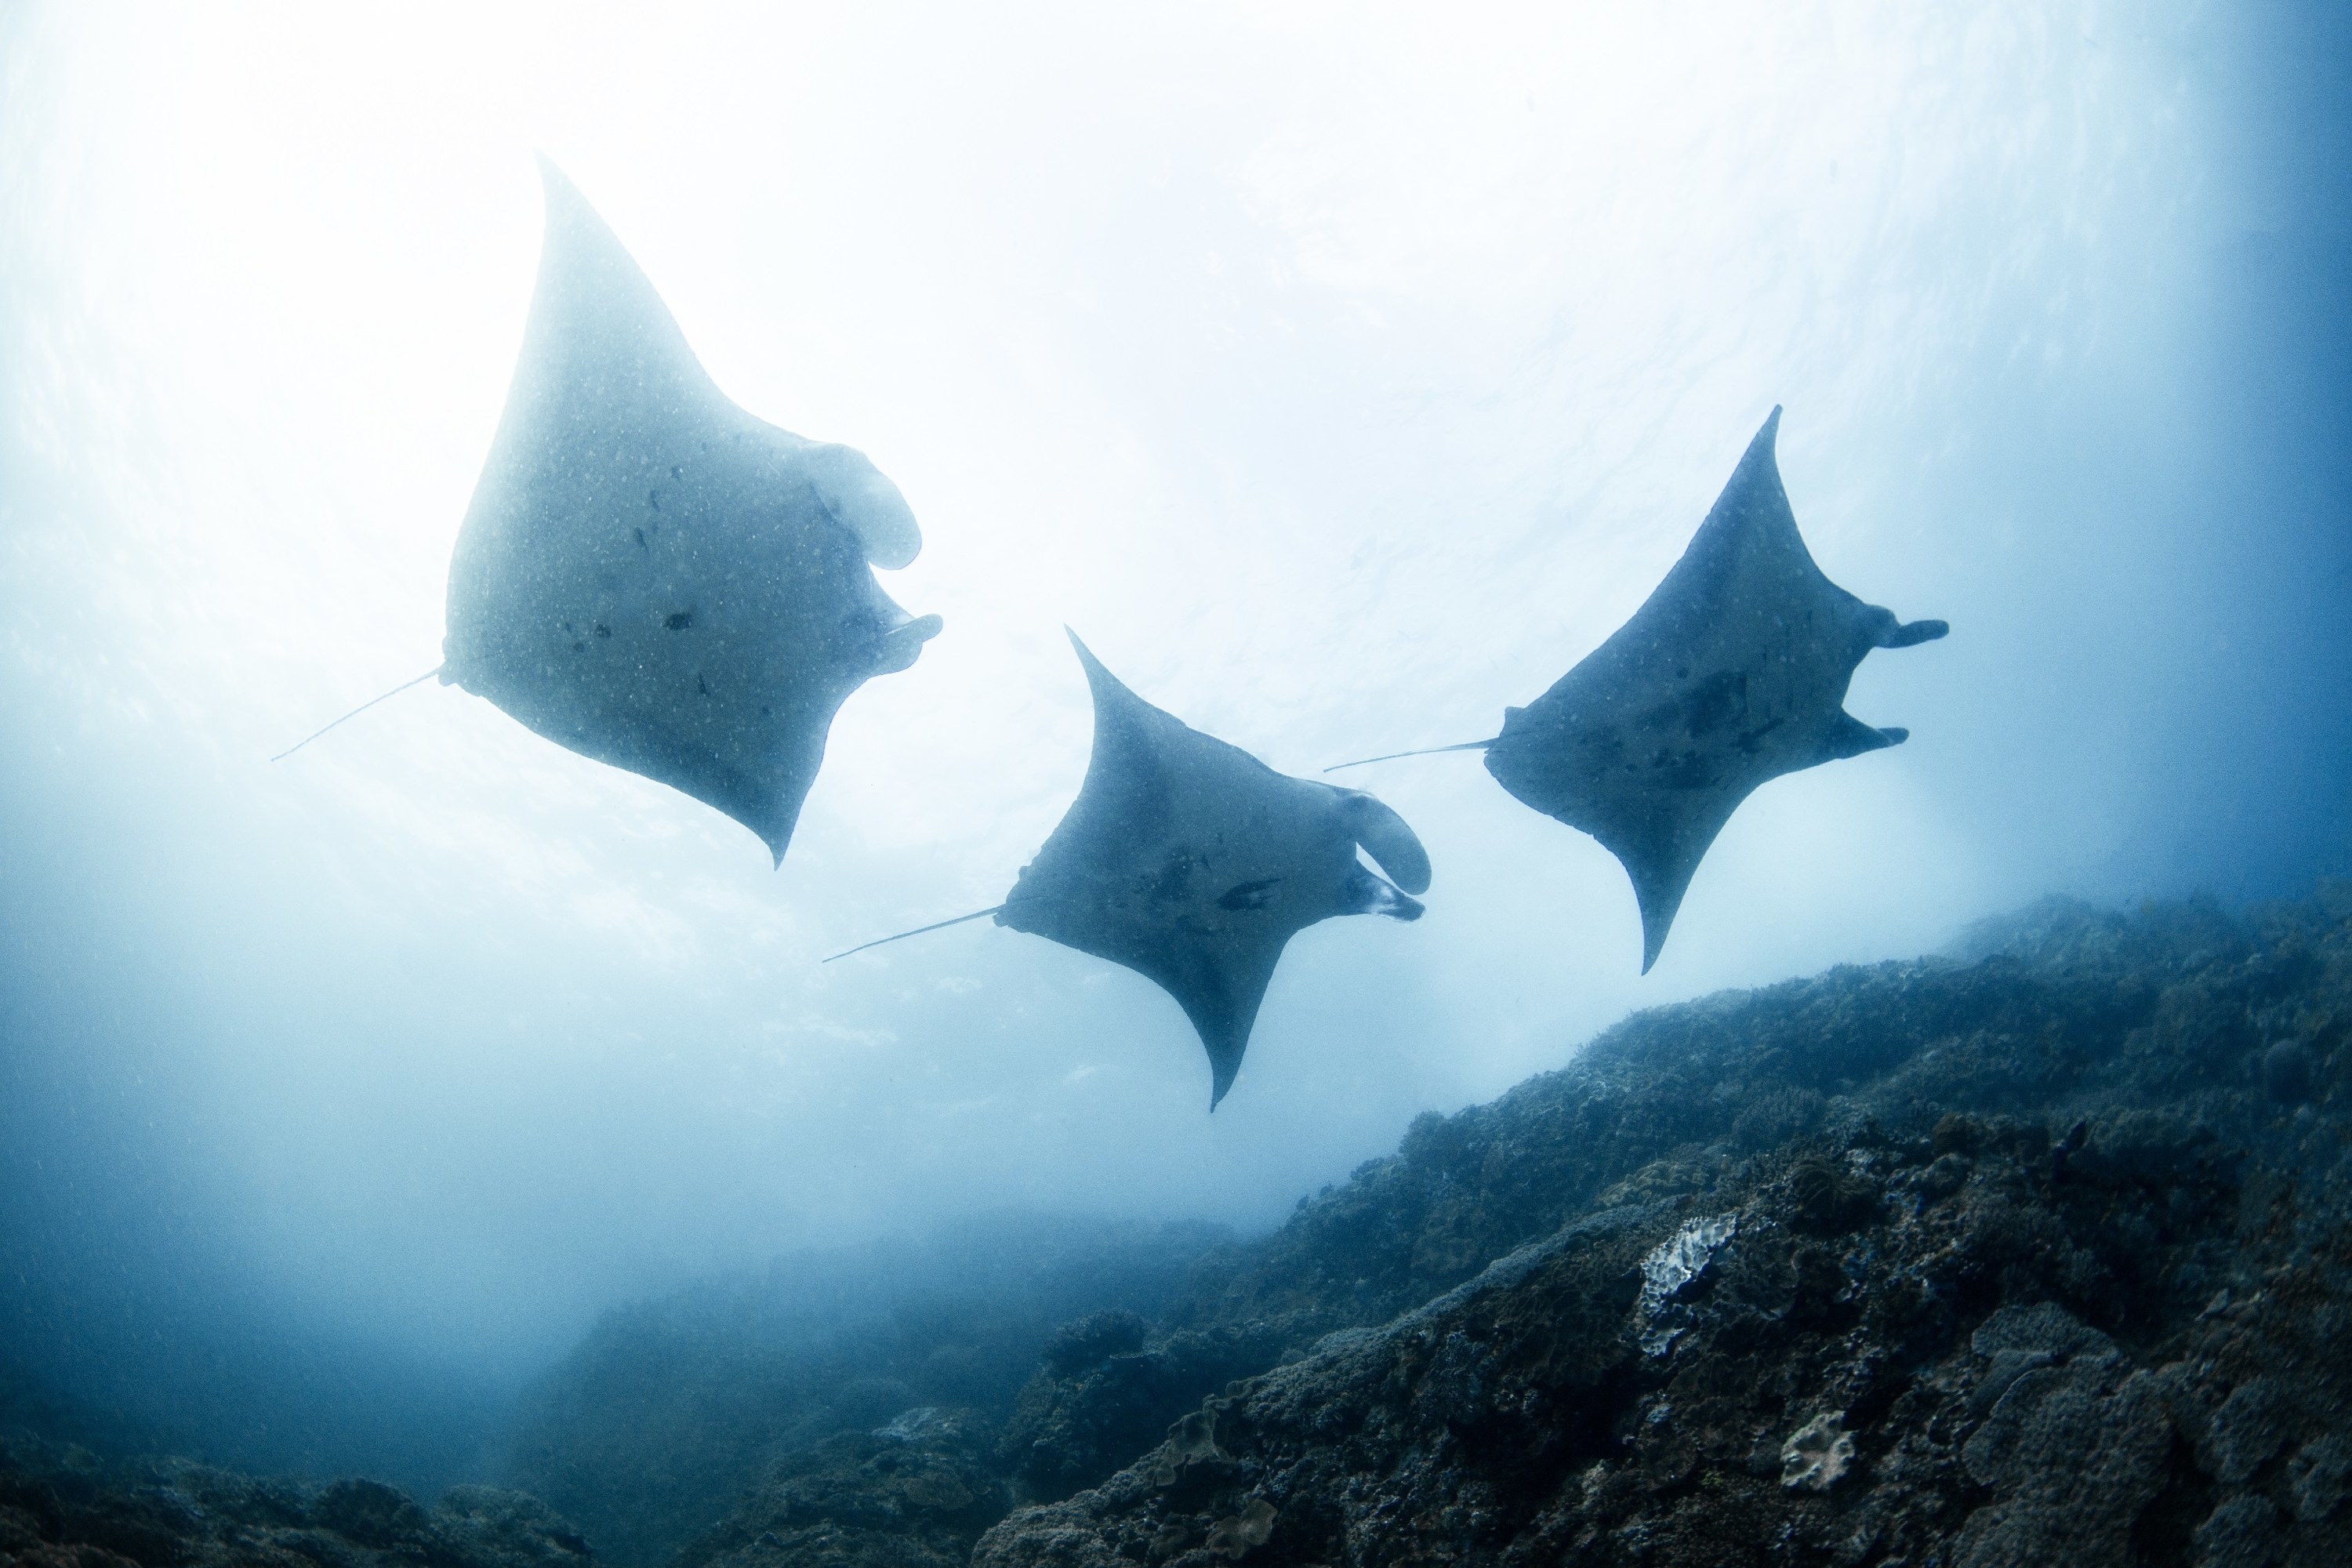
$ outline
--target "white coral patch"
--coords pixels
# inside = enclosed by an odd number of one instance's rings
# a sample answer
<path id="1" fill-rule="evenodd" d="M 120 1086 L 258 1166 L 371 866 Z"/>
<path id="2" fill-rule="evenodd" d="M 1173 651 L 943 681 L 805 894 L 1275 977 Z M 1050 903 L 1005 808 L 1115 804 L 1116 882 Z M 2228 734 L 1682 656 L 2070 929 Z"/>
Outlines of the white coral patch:
<path id="1" fill-rule="evenodd" d="M 1791 1436 L 1780 1447 L 1783 1488 L 1825 1491 L 1847 1472 L 1855 1451 L 1853 1436 L 1842 1429 L 1843 1411 L 1820 1414 Z"/>
<path id="2" fill-rule="evenodd" d="M 1705 1269 L 1716 1250 L 1733 1237 L 1738 1227 L 1738 1215 L 1727 1214 L 1685 1223 L 1675 1235 L 1646 1256 L 1642 1266 L 1645 1280 L 1640 1300 L 1640 1310 L 1644 1318 L 1654 1316 L 1677 1292 Z"/>

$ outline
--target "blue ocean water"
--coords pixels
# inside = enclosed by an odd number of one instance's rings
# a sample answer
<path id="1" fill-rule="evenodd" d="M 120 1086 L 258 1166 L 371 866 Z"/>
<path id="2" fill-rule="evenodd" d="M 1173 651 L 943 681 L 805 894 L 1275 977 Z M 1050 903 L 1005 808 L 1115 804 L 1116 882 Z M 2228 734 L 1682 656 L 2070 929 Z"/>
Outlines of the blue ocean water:
<path id="1" fill-rule="evenodd" d="M 0 12 L 0 1375 L 11 1418 L 109 1444 L 316 1476 L 362 1470 L 425 1488 L 495 1472 L 526 1391 L 614 1312 L 814 1249 L 926 1248 L 1007 1213 L 1262 1230 L 1433 1111 L 1492 1099 L 1632 1009 L 1949 945 L 1972 922 L 2058 892 L 2112 906 L 2203 893 L 2233 909 L 2352 872 L 2352 348 L 2345 21 L 2327 6 L 1985 5 L 1902 17 L 1849 5 L 1404 16 L 698 13 L 693 18 L 156 16 L 27 5 Z M 1150 701 L 1299 776 L 1352 757 L 1477 738 L 1602 641 L 1664 575 L 1772 406 L 1793 514 L 1831 578 L 1951 637 L 1864 664 L 1849 706 L 1907 743 L 1771 784 L 1733 818 L 1646 978 L 1632 889 L 1605 850 L 1503 796 L 1472 758 L 1425 757 L 1353 776 L 1415 825 L 1436 872 L 1421 921 L 1330 921 L 1290 944 L 1232 1095 L 1217 1110 L 1185 1016 L 1135 975 L 984 922 L 827 968 L 825 953 L 1000 900 L 1077 791 L 1091 721 L 1066 624 Z M 720 387 L 761 418 L 866 451 L 907 495 L 926 548 L 887 589 L 947 630 L 845 706 L 785 864 L 708 806 L 551 745 L 483 702 L 430 684 L 274 766 L 286 743 L 439 658 L 448 562 L 520 344 L 541 229 L 533 150 L 560 161 L 629 247 Z"/>

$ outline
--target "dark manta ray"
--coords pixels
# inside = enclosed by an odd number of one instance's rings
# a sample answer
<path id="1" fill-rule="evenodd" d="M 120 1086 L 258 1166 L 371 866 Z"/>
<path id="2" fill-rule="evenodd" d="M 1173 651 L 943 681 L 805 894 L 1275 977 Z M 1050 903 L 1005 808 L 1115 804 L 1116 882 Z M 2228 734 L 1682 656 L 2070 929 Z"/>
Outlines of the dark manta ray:
<path id="1" fill-rule="evenodd" d="M 644 273 L 570 182 L 542 159 L 547 213 L 543 252 L 521 352 L 505 410 L 457 542 L 450 570 L 441 680 L 486 698 L 540 735 L 583 754 L 665 783 L 732 816 L 762 838 L 781 863 L 838 708 L 866 679 L 908 668 L 942 623 L 936 615 L 913 619 L 881 591 L 868 566 L 905 567 L 920 550 L 919 527 L 898 489 L 856 449 L 806 440 L 748 415 L 714 384 Z"/>
<path id="2" fill-rule="evenodd" d="M 1947 635 L 1943 620 L 1904 622 L 1830 583 L 1802 542 L 1777 468 L 1775 441 L 1780 409 L 1773 409 L 1681 559 L 1626 625 L 1528 707 L 1507 709 L 1500 736 L 1445 750 L 1484 750 L 1487 770 L 1517 799 L 1593 837 L 1619 858 L 1633 881 L 1644 924 L 1643 973 L 1654 964 L 1700 860 L 1738 805 L 1761 784 L 1786 773 L 1902 742 L 1909 731 L 1867 726 L 1842 708 L 1854 669 L 1872 648 L 1907 647 Z"/>
<path id="3" fill-rule="evenodd" d="M 1071 635 L 1092 690 L 1096 725 L 1092 757 L 1078 797 L 999 907 L 973 914 L 1121 964 L 1157 983 L 1181 1005 L 1204 1045 L 1213 1074 L 1212 1110 L 1233 1085 L 1264 994 L 1287 941 L 1299 931 L 1333 916 L 1371 913 L 1417 920 L 1432 872 L 1423 846 L 1400 816 L 1368 794 L 1280 774 L 1236 747 L 1193 730 L 1126 689 Z M 1393 886 L 1357 858 L 1360 844 L 1394 880 Z"/>

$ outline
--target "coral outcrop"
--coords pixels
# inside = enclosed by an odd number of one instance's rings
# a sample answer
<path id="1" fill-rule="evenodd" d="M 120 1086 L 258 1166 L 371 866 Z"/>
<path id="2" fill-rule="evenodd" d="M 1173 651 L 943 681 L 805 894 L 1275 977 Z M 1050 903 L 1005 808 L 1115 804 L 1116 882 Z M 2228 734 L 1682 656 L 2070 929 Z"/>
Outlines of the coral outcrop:
<path id="1" fill-rule="evenodd" d="M 993 1462 L 994 1433 L 974 1412 L 919 1407 L 871 1432 L 838 1434 L 814 1447 L 783 1458 L 726 1521 L 688 1544 L 677 1557 L 677 1568 L 758 1568 L 769 1564 L 791 1564 L 797 1568 L 961 1568 L 981 1532 L 1004 1516 L 1012 1502 L 1012 1492 Z"/>
<path id="2" fill-rule="evenodd" d="M 1154 1447 L 1093 1488 L 1016 1510 L 980 1541 L 975 1565 L 1531 1563 L 2312 1564 L 2345 1563 L 2352 1425 L 2352 897 L 2232 920 L 2195 905 L 2121 917 L 2057 907 L 1985 936 L 1967 958 L 1877 966 L 1639 1016 L 1601 1038 L 1575 1066 L 1461 1116 L 1419 1122 L 1401 1152 L 1308 1206 L 1269 1242 L 1230 1254 L 1160 1338 L 1255 1323 L 1275 1338 L 1322 1331 L 1300 1356 L 1212 1393 Z M 1046 1368 L 1075 1401 L 1087 1383 Z"/>
<path id="3" fill-rule="evenodd" d="M 685 1568 L 1387 1568 L 1392 1564 L 2165 1568 L 2317 1568 L 2352 1554 L 2352 889 L 2237 917 L 2195 903 L 2121 914 L 2054 904 L 1978 934 L 1961 953 L 1857 969 L 1643 1013 L 1492 1104 L 1415 1121 L 1399 1152 L 1307 1201 L 1275 1235 L 1237 1245 L 1200 1230 L 975 1230 L 955 1256 L 818 1267 L 617 1315 L 534 1398 L 509 1469 L 583 1524 L 607 1562 Z M 585 1564 L 583 1535 L 532 1496 L 460 1487 L 431 1510 L 370 1481 L 294 1487 L 173 1461 L 109 1468 L 79 1452 L 0 1453 L 0 1564 L 431 1564 L 457 1568 Z"/>
<path id="4" fill-rule="evenodd" d="M 1183 1290 L 1192 1261 L 1229 1233 L 1199 1225 L 1140 1226 L 1004 1215 L 967 1223 L 944 1239 L 783 1258 L 765 1277 L 722 1281 L 609 1315 L 524 1404 L 502 1479 L 548 1500 L 578 1521 L 603 1556 L 625 1568 L 656 1568 L 739 1501 L 758 1513 L 778 1471 L 840 1434 L 866 1434 L 918 1407 L 960 1410 L 965 1434 L 989 1432 L 1006 1417 L 1057 1325 L 1102 1310 L 1160 1315 Z M 1101 1474 L 1133 1457 L 1129 1447 L 1108 1458 Z M 1139 1439 L 1155 1441 L 1163 1418 Z"/>
<path id="5" fill-rule="evenodd" d="M 429 1510 L 387 1485 L 357 1479 L 314 1486 L 250 1478 L 182 1459 L 108 1465 L 82 1448 L 58 1449 L 20 1438 L 0 1447 L 0 1565 L 20 1568 L 591 1568 L 589 1545 L 567 1521 L 527 1494 L 476 1486 L 454 1487 Z"/>

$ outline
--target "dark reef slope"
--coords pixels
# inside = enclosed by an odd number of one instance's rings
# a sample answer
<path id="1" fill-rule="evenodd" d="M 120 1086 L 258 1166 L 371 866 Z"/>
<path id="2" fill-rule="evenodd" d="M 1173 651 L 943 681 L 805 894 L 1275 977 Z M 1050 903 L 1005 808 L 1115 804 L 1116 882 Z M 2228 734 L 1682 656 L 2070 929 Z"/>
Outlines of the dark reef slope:
<path id="1" fill-rule="evenodd" d="M 1163 1338 L 1324 1335 L 1298 1360 L 1213 1393 L 1151 1450 L 1090 1490 L 1010 1515 L 979 1542 L 977 1564 L 1458 1563 L 2316 1564 L 2352 1562 L 2342 1498 L 2352 1482 L 2352 889 L 2237 921 L 2196 905 L 2118 916 L 2053 905 L 1982 939 L 1973 958 L 1880 965 L 1639 1016 L 1601 1038 L 1572 1069 L 1532 1081 L 1489 1107 L 1418 1123 L 1403 1146 L 1205 1281 Z M 1031 1432 L 1102 1425 L 1096 1391 L 1130 1378 L 1116 1355 L 1094 1370 L 1047 1375 L 1024 1399 Z"/>
<path id="2" fill-rule="evenodd" d="M 475 1486 L 453 1487 L 429 1512 L 390 1487 L 365 1480 L 344 1480 L 322 1487 L 250 1479 L 181 1459 L 109 1465 L 80 1447 L 61 1448 L 20 1437 L 0 1447 L 0 1563 L 40 1568 L 585 1568 L 592 1559 L 585 1542 L 568 1523 L 529 1495 Z"/>
<path id="3" fill-rule="evenodd" d="M 1415 1122 L 1399 1152 L 1310 1200 L 1275 1235 L 1239 1246 L 1194 1231 L 1024 1243 L 949 1293 L 875 1278 L 823 1313 L 776 1308 L 773 1282 L 616 1317 L 541 1392 L 509 1471 L 578 1519 L 606 1561 L 679 1568 L 1345 1565 L 1428 1563 L 2288 1565 L 2352 1562 L 2352 889 L 2234 917 L 2197 903 L 2120 914 L 2055 903 L 1980 932 L 1963 954 L 1856 969 L 1640 1015 L 1493 1104 Z M 44 1552 L 65 1540 L 119 1541 L 16 1508 L 0 1561 L 105 1563 Z M 533 1550 L 572 1551 L 551 1522 Z M 370 1560 L 290 1545 L 313 1563 Z"/>
<path id="4" fill-rule="evenodd" d="M 1230 1233 L 1200 1225 L 1152 1226 L 1000 1216 L 931 1240 L 784 1257 L 761 1277 L 724 1280 L 609 1315 L 526 1402 L 500 1479 L 543 1498 L 581 1526 L 603 1558 L 630 1568 L 656 1568 L 782 1463 L 788 1469 L 836 1434 L 864 1434 L 916 1407 L 970 1408 L 990 1424 L 1008 1412 L 1057 1323 L 1106 1308 L 1160 1315 L 1183 1293 L 1193 1259 Z M 947 1511 L 965 1523 L 964 1545 L 1008 1506 L 1002 1501 L 972 1523 L 961 1503 Z"/>

